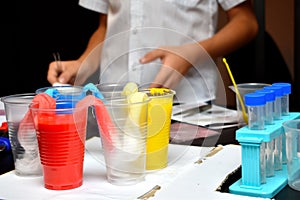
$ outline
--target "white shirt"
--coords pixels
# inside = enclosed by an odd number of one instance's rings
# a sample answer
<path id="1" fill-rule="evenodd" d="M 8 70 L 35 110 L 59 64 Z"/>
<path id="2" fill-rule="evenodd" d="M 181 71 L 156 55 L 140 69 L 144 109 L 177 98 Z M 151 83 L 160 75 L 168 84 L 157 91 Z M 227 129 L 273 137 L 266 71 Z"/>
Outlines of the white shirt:
<path id="1" fill-rule="evenodd" d="M 156 61 L 148 64 L 140 65 L 139 60 L 145 53 L 158 47 L 168 45 L 173 46 L 194 43 L 208 38 L 214 35 L 217 29 L 218 9 L 219 4 L 225 11 L 246 0 L 79 0 L 79 5 L 97 12 L 108 14 L 108 24 L 107 31 L 101 58 L 100 76 L 99 83 L 110 83 L 134 81 L 142 86 L 147 85 L 153 81 L 161 65 L 160 61 Z M 220 77 L 216 66 L 213 60 L 209 58 L 207 53 L 203 52 L 206 56 L 208 61 L 204 64 L 194 65 L 180 82 L 178 86 L 174 88 L 178 101 L 185 102 L 201 102 L 214 99 L 217 87 L 218 78 Z"/>

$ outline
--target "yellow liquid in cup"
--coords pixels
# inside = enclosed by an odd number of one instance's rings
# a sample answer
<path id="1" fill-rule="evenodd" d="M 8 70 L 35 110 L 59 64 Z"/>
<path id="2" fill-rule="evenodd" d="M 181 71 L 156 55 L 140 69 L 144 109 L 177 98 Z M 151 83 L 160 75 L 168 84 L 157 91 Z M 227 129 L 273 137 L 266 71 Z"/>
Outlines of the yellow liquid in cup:
<path id="1" fill-rule="evenodd" d="M 174 93 L 169 93 L 156 96 L 150 96 L 151 99 L 148 106 L 148 129 L 147 142 L 146 153 L 147 151 L 146 160 L 146 170 L 152 170 L 161 169 L 166 167 L 168 163 L 168 148 L 170 133 L 171 117 L 173 101 L 173 97 Z"/>

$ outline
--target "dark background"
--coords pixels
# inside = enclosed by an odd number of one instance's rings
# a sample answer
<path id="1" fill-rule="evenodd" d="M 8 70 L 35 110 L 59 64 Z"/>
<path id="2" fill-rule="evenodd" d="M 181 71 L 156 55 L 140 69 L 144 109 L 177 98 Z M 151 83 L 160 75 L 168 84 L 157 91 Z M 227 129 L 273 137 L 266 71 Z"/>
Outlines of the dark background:
<path id="1" fill-rule="evenodd" d="M 50 86 L 47 80 L 47 73 L 49 63 L 54 60 L 53 53 L 58 51 L 62 60 L 70 60 L 77 59 L 85 49 L 89 38 L 98 25 L 99 14 L 93 11 L 84 8 L 78 5 L 78 0 L 29 0 L 25 1 L 19 0 L 5 2 L 1 4 L 1 60 L 0 97 L 8 95 L 20 93 L 35 92 L 36 89 L 43 87 Z M 265 76 L 257 76 L 255 69 L 255 41 L 226 57 L 231 66 L 232 72 L 238 83 L 247 82 L 262 82 L 266 83 L 283 82 L 288 82 L 292 83 L 292 79 L 289 73 L 287 65 L 271 35 L 265 32 L 265 43 L 264 47 L 265 53 Z"/>
<path id="2" fill-rule="evenodd" d="M 53 53 L 59 52 L 62 60 L 69 60 L 78 58 L 86 47 L 89 37 L 98 25 L 98 13 L 86 9 L 78 5 L 78 0 L 45 0 L 41 1 L 35 0 L 29 0 L 25 1 L 17 0 L 9 1 L 1 5 L 1 62 L 1 71 L 0 96 L 3 96 L 20 93 L 33 92 L 37 89 L 43 87 L 50 86 L 47 80 L 47 72 L 49 63 L 54 60 Z"/>

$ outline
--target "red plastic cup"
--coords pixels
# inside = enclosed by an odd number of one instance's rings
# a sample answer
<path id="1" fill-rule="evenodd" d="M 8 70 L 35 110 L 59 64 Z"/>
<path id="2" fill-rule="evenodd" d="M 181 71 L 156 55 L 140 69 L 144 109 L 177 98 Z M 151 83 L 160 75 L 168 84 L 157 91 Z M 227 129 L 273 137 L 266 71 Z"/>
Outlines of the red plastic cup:
<path id="1" fill-rule="evenodd" d="M 39 148 L 41 161 L 43 167 L 44 183 L 45 188 L 53 190 L 64 190 L 76 188 L 82 185 L 83 181 L 83 167 L 87 120 L 88 104 L 79 104 L 79 101 L 75 108 L 40 108 L 32 103 L 30 106 L 30 110 L 34 120 L 35 129 L 36 129 Z"/>
<path id="2" fill-rule="evenodd" d="M 75 164 L 70 164 L 62 166 L 58 165 L 52 165 L 54 166 L 48 165 L 43 165 L 44 178 L 44 182 L 45 188 L 53 190 L 65 190 L 69 189 L 76 188 L 82 185 L 83 181 L 82 176 L 83 178 L 83 168 L 82 161 Z"/>

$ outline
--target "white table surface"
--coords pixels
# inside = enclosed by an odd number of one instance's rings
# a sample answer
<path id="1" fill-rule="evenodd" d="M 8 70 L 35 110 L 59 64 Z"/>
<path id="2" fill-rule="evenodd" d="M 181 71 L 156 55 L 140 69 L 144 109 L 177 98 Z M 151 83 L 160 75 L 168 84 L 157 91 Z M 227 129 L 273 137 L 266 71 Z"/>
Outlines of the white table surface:
<path id="1" fill-rule="evenodd" d="M 123 200 L 136 199 L 156 185 L 161 186 L 161 189 L 157 191 L 153 197 L 148 200 L 160 199 L 164 200 L 173 199 L 232 199 L 261 199 L 259 198 L 242 196 L 226 193 L 216 192 L 216 189 L 220 186 L 227 176 L 239 167 L 241 162 L 240 157 L 240 146 L 236 145 L 230 145 L 222 146 L 222 150 L 210 157 L 205 157 L 212 149 L 212 147 L 201 147 L 169 144 L 169 165 L 164 169 L 154 172 L 148 172 L 144 181 L 134 185 L 128 186 L 118 186 L 110 184 L 106 179 L 106 172 L 103 155 L 101 147 L 101 142 L 99 137 L 94 137 L 86 141 L 86 149 L 84 165 L 84 174 L 83 185 L 75 189 L 57 191 L 44 188 L 42 176 L 38 177 L 22 177 L 15 175 L 14 171 L 9 172 L 0 176 L 0 199 L 14 200 L 23 199 L 39 199 L 43 200 L 50 199 L 76 199 L 97 199 L 109 200 L 114 199 Z M 194 163 L 200 159 L 204 161 L 200 164 Z"/>

